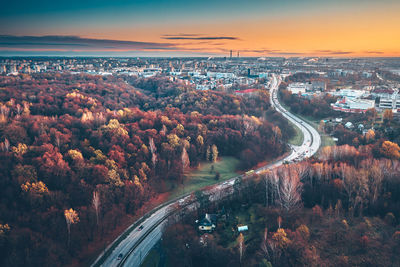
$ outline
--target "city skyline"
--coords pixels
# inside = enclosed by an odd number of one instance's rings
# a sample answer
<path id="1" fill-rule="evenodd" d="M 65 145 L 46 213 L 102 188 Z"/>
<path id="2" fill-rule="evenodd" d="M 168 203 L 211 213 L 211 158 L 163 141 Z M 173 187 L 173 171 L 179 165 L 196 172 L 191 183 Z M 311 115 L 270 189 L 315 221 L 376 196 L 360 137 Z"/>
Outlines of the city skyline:
<path id="1" fill-rule="evenodd" d="M 298 1 L 289 0 L 281 1 L 261 1 L 257 0 L 245 1 L 192 1 L 188 3 L 180 0 L 168 1 L 157 0 L 147 1 L 126 1 L 121 0 L 112 2 L 104 1 L 87 1 L 83 3 L 76 1 L 61 2 L 56 4 L 50 1 L 29 2 L 9 3 L 0 11 L 0 23 L 5 26 L 0 31 L 0 56 L 30 55 L 71 56 L 229 56 L 230 50 L 239 51 L 241 56 L 303 56 L 356 57 L 360 56 L 383 57 L 400 56 L 398 45 L 400 38 L 398 31 L 400 24 L 398 14 L 400 10 L 400 2 L 392 0 L 377 1 L 318 1 L 314 0 Z"/>

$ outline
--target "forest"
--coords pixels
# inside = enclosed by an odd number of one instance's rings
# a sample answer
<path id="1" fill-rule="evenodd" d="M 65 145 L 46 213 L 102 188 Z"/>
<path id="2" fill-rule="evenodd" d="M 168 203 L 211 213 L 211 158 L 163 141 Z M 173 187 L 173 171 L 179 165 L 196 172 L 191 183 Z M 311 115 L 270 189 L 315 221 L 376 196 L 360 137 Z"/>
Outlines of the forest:
<path id="1" fill-rule="evenodd" d="M 394 154 L 385 152 L 385 147 L 381 148 L 382 156 L 376 157 L 372 155 L 372 145 L 355 147 L 347 145 L 324 148 L 318 157 L 295 164 L 285 165 L 242 182 L 242 186 L 230 196 L 202 206 L 197 211 L 171 222 L 164 235 L 160 253 L 165 255 L 166 266 L 399 266 L 400 232 L 400 177 L 399 146 L 391 150 Z M 201 218 L 205 212 L 218 214 L 216 231 L 204 233 L 198 230 L 193 218 Z M 248 226 L 248 231 L 238 232 L 238 226 Z"/>
<path id="2" fill-rule="evenodd" d="M 127 217 L 135 219 L 140 208 L 144 208 L 161 193 L 168 191 L 167 183 L 180 183 L 184 180 L 183 171 L 189 168 L 196 168 L 201 161 L 217 161 L 219 156 L 233 156 L 247 161 L 243 168 L 249 168 L 263 160 L 278 157 L 287 151 L 286 143 L 294 131 L 283 118 L 269 107 L 268 92 L 260 91 L 256 97 L 244 98 L 220 92 L 206 91 L 197 91 L 187 85 L 159 77 L 142 78 L 61 73 L 43 73 L 30 75 L 0 76 L 0 266 L 76 266 L 96 256 L 103 248 L 107 234 L 115 237 L 122 229 L 118 228 Z"/>

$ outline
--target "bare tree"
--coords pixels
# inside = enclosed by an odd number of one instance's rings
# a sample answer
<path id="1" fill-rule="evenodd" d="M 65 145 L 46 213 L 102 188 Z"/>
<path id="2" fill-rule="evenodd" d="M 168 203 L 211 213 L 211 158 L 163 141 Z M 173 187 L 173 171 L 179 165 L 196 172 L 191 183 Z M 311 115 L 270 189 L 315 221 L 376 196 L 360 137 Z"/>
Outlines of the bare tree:
<path id="1" fill-rule="evenodd" d="M 151 150 L 152 155 L 152 159 L 153 167 L 157 166 L 156 165 L 157 160 L 156 147 L 154 143 L 154 141 L 152 137 L 150 137 L 149 142 L 150 152 Z"/>
<path id="2" fill-rule="evenodd" d="M 276 242 L 273 240 L 268 240 L 268 247 L 270 252 L 271 250 L 271 259 L 270 257 L 271 262 L 275 265 L 275 264 L 280 257 L 282 252 L 280 248 L 278 247 Z"/>
<path id="3" fill-rule="evenodd" d="M 342 179 L 343 183 L 343 187 L 348 195 L 349 203 L 352 209 L 353 213 L 357 207 L 361 213 L 364 206 L 368 201 L 369 192 L 368 181 L 368 174 L 367 170 L 362 169 L 358 170 L 351 166 L 346 165 L 342 166 Z"/>
<path id="4" fill-rule="evenodd" d="M 6 137 L 4 143 L 5 151 L 8 151 L 10 147 L 10 144 L 8 139 Z"/>
<path id="5" fill-rule="evenodd" d="M 309 167 L 308 163 L 304 162 L 300 162 L 302 163 L 299 163 L 291 165 L 291 169 L 292 167 L 297 173 L 300 179 L 301 180 L 308 176 L 309 176 L 310 167 Z"/>
<path id="6" fill-rule="evenodd" d="M 369 165 L 368 178 L 369 187 L 370 195 L 370 199 L 373 204 L 377 201 L 379 195 L 382 187 L 382 183 L 384 175 L 382 170 L 379 165 L 379 161 L 375 160 L 373 160 L 372 164 Z"/>
<path id="7" fill-rule="evenodd" d="M 96 214 L 96 222 L 98 226 L 99 223 L 99 217 L 100 203 L 101 205 L 99 193 L 96 191 L 93 192 L 92 204 L 95 210 Z"/>
<path id="8" fill-rule="evenodd" d="M 184 147 L 182 151 L 181 159 L 182 165 L 182 171 L 183 171 L 187 168 L 189 167 L 190 163 L 189 157 L 185 147 Z"/>
<path id="9" fill-rule="evenodd" d="M 280 216 L 279 215 L 277 219 L 278 225 L 278 229 L 282 228 L 281 227 L 282 221 L 282 217 Z"/>
<path id="10" fill-rule="evenodd" d="M 265 206 L 268 206 L 269 204 L 269 196 L 271 189 L 270 191 L 271 184 L 271 180 L 272 172 L 268 170 L 267 170 L 264 176 L 263 177 L 264 184 L 265 188 Z"/>
<path id="11" fill-rule="evenodd" d="M 290 167 L 286 167 L 282 169 L 279 185 L 279 193 L 280 191 L 279 203 L 282 209 L 287 212 L 290 212 L 300 207 L 301 203 L 301 196 L 302 184 L 298 175 L 296 172 L 290 171 Z"/>
<path id="12" fill-rule="evenodd" d="M 270 259 L 270 257 L 268 249 L 268 231 L 267 226 L 264 231 L 264 234 L 263 239 L 261 245 L 261 250 L 263 251 L 264 255 L 267 259 Z"/>
<path id="13" fill-rule="evenodd" d="M 270 181 L 272 182 L 272 195 L 271 200 L 272 198 L 272 203 L 275 204 L 275 200 L 278 199 L 279 201 L 280 197 L 279 182 L 279 178 L 276 168 L 272 173 Z"/>

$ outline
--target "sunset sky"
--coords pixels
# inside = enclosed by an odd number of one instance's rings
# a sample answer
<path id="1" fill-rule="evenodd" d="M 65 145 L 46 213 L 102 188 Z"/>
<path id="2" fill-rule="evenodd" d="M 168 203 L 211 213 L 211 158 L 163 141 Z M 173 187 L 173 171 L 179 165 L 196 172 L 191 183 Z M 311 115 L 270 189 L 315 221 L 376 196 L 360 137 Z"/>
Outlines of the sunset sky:
<path id="1" fill-rule="evenodd" d="M 121 56 L 228 56 L 231 49 L 243 56 L 400 56 L 400 0 L 337 0 L 333 1 L 315 0 L 172 0 L 90 0 L 86 1 L 22 0 L 3 3 L 0 12 L 0 55 Z"/>

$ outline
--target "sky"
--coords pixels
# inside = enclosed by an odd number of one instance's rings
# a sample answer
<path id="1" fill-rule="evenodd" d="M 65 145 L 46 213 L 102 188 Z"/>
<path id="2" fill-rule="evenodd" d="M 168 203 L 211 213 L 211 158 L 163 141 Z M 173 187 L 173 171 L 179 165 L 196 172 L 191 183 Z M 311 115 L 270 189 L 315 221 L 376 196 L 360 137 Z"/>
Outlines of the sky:
<path id="1" fill-rule="evenodd" d="M 165 57 L 188 56 L 228 56 L 231 49 L 235 57 L 239 51 L 240 56 L 305 56 L 356 57 L 360 56 L 383 57 L 400 56 L 400 0 L 222 0 L 67 0 L 20 0 L 18 1 L 4 1 L 0 10 L 0 56 L 28 55 L 67 56 L 161 56 Z"/>

